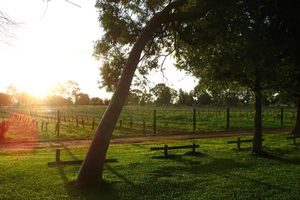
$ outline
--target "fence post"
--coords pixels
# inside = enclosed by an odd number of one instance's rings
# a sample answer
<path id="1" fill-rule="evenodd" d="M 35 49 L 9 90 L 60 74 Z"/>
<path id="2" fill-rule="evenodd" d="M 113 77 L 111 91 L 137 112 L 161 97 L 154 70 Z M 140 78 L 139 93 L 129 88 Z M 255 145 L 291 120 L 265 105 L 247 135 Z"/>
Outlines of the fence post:
<path id="1" fill-rule="evenodd" d="M 193 112 L 193 132 L 197 131 L 196 130 L 196 110 L 194 107 Z"/>
<path id="2" fill-rule="evenodd" d="M 57 123 L 56 127 L 57 125 L 56 129 L 57 133 L 56 131 L 57 137 L 58 140 L 60 133 L 60 112 L 61 111 L 57 110 Z"/>
<path id="3" fill-rule="evenodd" d="M 84 119 L 82 117 L 82 128 L 84 128 Z"/>
<path id="4" fill-rule="evenodd" d="M 156 110 L 154 110 L 153 117 L 153 132 L 155 135 L 157 131 L 156 122 Z"/>
<path id="5" fill-rule="evenodd" d="M 165 145 L 164 148 L 164 155 L 167 156 L 168 156 L 168 145 Z"/>
<path id="6" fill-rule="evenodd" d="M 230 108 L 228 107 L 226 111 L 226 124 L 227 130 L 230 126 Z"/>
<path id="7" fill-rule="evenodd" d="M 95 118 L 93 116 L 92 121 L 92 130 L 94 130 L 95 122 Z"/>
<path id="8" fill-rule="evenodd" d="M 143 134 L 145 134 L 145 119 L 143 119 Z"/>
<path id="9" fill-rule="evenodd" d="M 240 150 L 241 142 L 241 140 L 239 136 L 237 139 L 237 149 Z"/>
<path id="10" fill-rule="evenodd" d="M 60 149 L 56 149 L 56 162 L 60 162 L 61 161 L 60 158 Z"/>
<path id="11" fill-rule="evenodd" d="M 48 120 L 45 125 L 45 131 L 48 132 L 48 122 L 49 124 Z"/>
<path id="12" fill-rule="evenodd" d="M 281 125 L 283 125 L 283 107 L 281 107 L 280 116 Z"/>

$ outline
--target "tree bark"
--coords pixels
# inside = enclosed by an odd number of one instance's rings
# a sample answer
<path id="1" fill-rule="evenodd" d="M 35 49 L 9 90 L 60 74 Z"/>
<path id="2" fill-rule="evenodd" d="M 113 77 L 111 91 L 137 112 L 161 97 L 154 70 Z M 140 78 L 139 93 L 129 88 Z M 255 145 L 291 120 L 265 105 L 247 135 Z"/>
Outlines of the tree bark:
<path id="1" fill-rule="evenodd" d="M 262 113 L 261 115 L 262 109 L 262 102 L 261 89 L 261 85 L 260 76 L 258 70 L 255 71 L 257 71 L 255 79 L 254 93 L 255 95 L 255 111 L 254 128 L 254 132 L 253 145 L 252 152 L 257 155 L 261 155 L 263 153 L 262 146 Z"/>
<path id="2" fill-rule="evenodd" d="M 156 14 L 146 25 L 143 31 L 135 43 L 130 53 L 126 64 L 123 70 L 115 92 L 111 100 L 109 105 L 104 114 L 99 125 L 96 130 L 94 137 L 90 145 L 88 152 L 77 177 L 77 186 L 81 187 L 86 186 L 94 185 L 101 181 L 103 176 L 103 171 L 104 163 L 106 155 L 109 145 L 111 137 L 119 116 L 124 104 L 129 91 L 133 76 L 139 62 L 140 57 L 143 50 L 148 41 L 152 39 L 155 32 L 160 29 L 161 23 L 166 23 L 165 19 L 174 8 L 182 5 L 187 1 L 183 0 L 179 0 L 169 4 L 162 12 Z"/>
<path id="3" fill-rule="evenodd" d="M 291 133 L 292 135 L 296 135 L 296 136 L 300 135 L 300 97 L 298 97 L 296 101 L 297 111 L 296 119 L 296 123 L 294 128 L 292 132 Z"/>

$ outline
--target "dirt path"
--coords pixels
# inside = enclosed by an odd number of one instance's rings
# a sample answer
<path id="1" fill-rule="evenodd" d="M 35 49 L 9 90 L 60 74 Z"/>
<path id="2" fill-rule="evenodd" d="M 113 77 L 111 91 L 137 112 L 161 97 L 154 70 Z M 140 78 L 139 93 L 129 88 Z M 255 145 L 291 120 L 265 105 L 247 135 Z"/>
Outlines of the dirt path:
<path id="1" fill-rule="evenodd" d="M 225 131 L 211 132 L 189 133 L 181 133 L 170 135 L 145 136 L 138 136 L 126 137 L 114 138 L 111 140 L 111 144 L 121 144 L 144 143 L 150 143 L 173 140 L 201 139 L 214 138 L 220 138 L 238 136 L 251 136 L 254 132 L 249 130 L 250 131 Z M 36 149 L 47 148 L 56 148 L 60 147 L 67 148 L 85 148 L 89 146 L 91 140 L 69 140 L 71 141 L 54 142 L 56 141 L 34 142 L 14 142 L 0 143 L 0 150 L 11 151 L 23 151 Z M 290 129 L 269 129 L 264 131 L 265 134 L 274 133 L 286 132 L 290 131 Z"/>

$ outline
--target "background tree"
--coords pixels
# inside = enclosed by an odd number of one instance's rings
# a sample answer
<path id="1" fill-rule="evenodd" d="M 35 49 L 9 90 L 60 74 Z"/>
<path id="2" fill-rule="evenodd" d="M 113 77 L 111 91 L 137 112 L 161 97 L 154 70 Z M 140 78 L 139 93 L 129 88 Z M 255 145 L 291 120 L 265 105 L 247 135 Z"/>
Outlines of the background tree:
<path id="1" fill-rule="evenodd" d="M 92 97 L 90 100 L 90 104 L 93 105 L 104 105 L 103 99 L 102 99 L 98 97 Z"/>
<path id="2" fill-rule="evenodd" d="M 7 94 L 11 96 L 12 103 L 16 103 L 17 101 L 17 94 L 18 92 L 16 87 L 12 84 L 8 86 L 7 85 L 6 90 Z"/>
<path id="3" fill-rule="evenodd" d="M 52 90 L 52 94 L 56 96 L 68 97 L 67 96 L 67 91 L 64 85 L 58 82 L 54 87 Z"/>
<path id="4" fill-rule="evenodd" d="M 7 106 L 12 104 L 12 100 L 11 96 L 5 93 L 0 93 L 0 106 Z"/>
<path id="5" fill-rule="evenodd" d="M 65 81 L 64 86 L 66 90 L 66 94 L 68 95 L 68 99 L 69 98 L 75 103 L 77 100 L 77 96 L 80 91 L 80 88 L 78 83 L 72 80 L 67 80 L 69 81 Z"/>
<path id="6" fill-rule="evenodd" d="M 80 90 L 79 84 L 76 82 L 72 80 L 68 80 L 63 83 L 57 83 L 55 87 L 53 88 L 52 92 L 54 96 L 60 96 L 66 98 L 68 98 L 71 102 L 75 103 L 77 99 L 77 95 L 79 94 Z"/>
<path id="7" fill-rule="evenodd" d="M 49 105 L 59 106 L 66 105 L 72 105 L 72 101 L 69 99 L 65 98 L 61 96 L 51 95 L 52 96 L 47 96 L 45 100 L 45 103 Z"/>
<path id="8" fill-rule="evenodd" d="M 173 103 L 175 98 L 176 98 L 177 94 L 176 90 L 173 89 L 167 86 L 163 83 L 160 83 L 156 85 L 151 89 L 150 88 L 150 92 L 155 99 L 154 98 L 154 103 L 157 105 L 169 105 Z"/>
<path id="9" fill-rule="evenodd" d="M 88 94 L 82 93 L 78 93 L 76 96 L 76 100 L 75 104 L 78 105 L 89 105 L 90 103 L 90 99 Z"/>
<path id="10" fill-rule="evenodd" d="M 179 105 L 183 105 L 190 106 L 194 105 L 194 99 L 193 95 L 194 96 L 192 92 L 188 92 L 190 93 L 184 91 L 181 89 L 179 89 L 178 96 L 177 104 Z"/>
<path id="11" fill-rule="evenodd" d="M 195 92 L 194 94 L 196 99 L 195 101 L 196 105 L 203 106 L 210 105 L 212 104 L 212 100 L 210 95 L 206 92 Z"/>
<path id="12" fill-rule="evenodd" d="M 20 105 L 26 105 L 24 106 L 30 105 L 34 105 L 39 104 L 39 100 L 38 98 L 33 96 L 26 92 L 19 92 L 17 95 L 17 104 Z"/>

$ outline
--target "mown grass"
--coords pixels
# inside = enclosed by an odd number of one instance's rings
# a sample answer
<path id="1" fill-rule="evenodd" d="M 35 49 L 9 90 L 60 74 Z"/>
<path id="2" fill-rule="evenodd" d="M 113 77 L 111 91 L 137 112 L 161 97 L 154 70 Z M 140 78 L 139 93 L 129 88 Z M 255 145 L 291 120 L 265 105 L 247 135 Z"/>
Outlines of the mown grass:
<path id="1" fill-rule="evenodd" d="M 251 155 L 250 143 L 242 144 L 242 149 L 238 151 L 235 145 L 225 143 L 233 138 L 175 141 L 140 144 L 111 145 L 108 154 L 108 158 L 116 158 L 119 162 L 106 164 L 104 176 L 106 183 L 95 188 L 85 189 L 76 189 L 72 183 L 75 179 L 80 166 L 47 167 L 47 162 L 54 161 L 54 150 L 33 149 L 29 152 L 18 152 L 10 153 L 1 148 L 0 153 L 0 199 L 105 199 L 186 199 L 190 200 L 197 199 L 300 199 L 300 145 L 291 145 L 291 141 L 285 139 L 286 134 L 273 134 L 265 136 L 264 149 L 268 151 L 270 156 L 264 158 Z M 171 157 L 163 158 L 163 151 L 149 151 L 150 147 L 168 145 L 184 145 L 192 143 L 200 144 L 199 154 L 193 155 L 186 154 L 187 150 L 178 150 L 170 151 Z M 62 152 L 62 160 L 82 159 L 86 153 L 86 149 L 67 149 Z"/>

